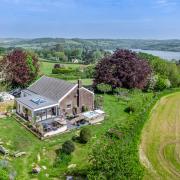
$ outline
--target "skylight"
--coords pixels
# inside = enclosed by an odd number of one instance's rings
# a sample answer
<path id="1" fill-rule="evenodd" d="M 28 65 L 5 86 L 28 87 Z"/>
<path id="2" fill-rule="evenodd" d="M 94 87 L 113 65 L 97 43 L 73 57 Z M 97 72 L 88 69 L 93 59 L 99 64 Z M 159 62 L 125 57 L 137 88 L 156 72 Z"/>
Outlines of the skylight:
<path id="1" fill-rule="evenodd" d="M 46 102 L 47 101 L 41 98 L 34 98 L 30 100 L 32 101 L 32 102 L 38 105 L 39 105 Z"/>

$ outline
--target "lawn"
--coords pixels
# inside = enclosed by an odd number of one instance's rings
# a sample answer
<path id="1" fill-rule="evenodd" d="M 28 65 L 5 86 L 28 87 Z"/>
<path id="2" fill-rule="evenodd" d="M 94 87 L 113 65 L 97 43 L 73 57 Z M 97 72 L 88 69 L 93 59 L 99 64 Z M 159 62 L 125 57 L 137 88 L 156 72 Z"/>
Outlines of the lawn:
<path id="1" fill-rule="evenodd" d="M 54 168 L 53 165 L 56 155 L 55 151 L 60 148 L 63 142 L 70 139 L 80 131 L 78 130 L 74 131 L 60 135 L 44 141 L 39 140 L 29 132 L 26 130 L 12 118 L 8 118 L 4 119 L 0 119 L 0 128 L 1 126 L 0 137 L 1 141 L 4 142 L 4 146 L 9 149 L 13 151 L 23 151 L 28 152 L 26 156 L 18 158 L 11 158 L 10 161 L 13 170 L 17 171 L 17 178 L 22 180 L 25 179 L 30 179 L 37 178 L 41 180 L 49 179 L 50 177 L 57 176 L 62 179 L 64 175 L 63 174 L 68 170 L 67 166 L 63 166 L 58 168 Z M 73 153 L 71 162 L 68 164 L 76 164 L 76 169 L 81 169 L 89 167 L 89 153 L 91 152 L 93 145 L 98 141 L 99 137 L 116 124 L 123 122 L 127 118 L 128 114 L 124 112 L 125 103 L 116 101 L 118 100 L 114 96 L 106 95 L 104 97 L 104 108 L 107 114 L 107 118 L 102 124 L 90 126 L 89 127 L 92 131 L 92 136 L 93 136 L 91 140 L 88 144 L 84 145 L 77 143 L 75 144 L 76 148 L 75 152 Z M 46 166 L 47 168 L 46 170 L 42 170 L 40 174 L 36 176 L 32 176 L 30 172 L 31 172 L 32 168 L 34 162 L 41 166 Z M 3 158 L 2 155 L 0 158 Z M 37 157 L 40 156 L 40 159 Z"/>
<path id="2" fill-rule="evenodd" d="M 160 100 L 152 111 L 151 117 L 144 127 L 142 135 L 142 139 L 140 151 L 141 162 L 145 165 L 146 169 L 146 173 L 144 179 L 180 179 L 180 93 L 175 93 L 165 97 Z"/>

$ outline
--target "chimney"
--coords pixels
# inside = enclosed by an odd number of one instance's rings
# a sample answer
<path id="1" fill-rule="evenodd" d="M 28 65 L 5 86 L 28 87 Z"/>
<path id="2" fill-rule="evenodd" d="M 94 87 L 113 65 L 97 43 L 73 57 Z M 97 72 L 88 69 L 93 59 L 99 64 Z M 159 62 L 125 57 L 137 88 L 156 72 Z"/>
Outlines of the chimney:
<path id="1" fill-rule="evenodd" d="M 80 89 L 82 86 L 82 82 L 79 78 L 78 82 L 78 86 L 77 95 L 78 95 L 77 98 L 77 106 L 80 107 L 81 105 L 81 100 L 80 93 Z"/>
<path id="2" fill-rule="evenodd" d="M 79 79 L 78 82 L 78 88 L 81 88 L 82 86 L 82 80 Z"/>

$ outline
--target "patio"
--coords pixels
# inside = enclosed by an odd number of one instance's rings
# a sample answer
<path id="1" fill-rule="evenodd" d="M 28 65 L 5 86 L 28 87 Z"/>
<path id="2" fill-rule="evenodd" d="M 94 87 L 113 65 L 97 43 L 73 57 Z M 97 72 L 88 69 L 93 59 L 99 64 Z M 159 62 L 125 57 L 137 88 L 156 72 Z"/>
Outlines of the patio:
<path id="1" fill-rule="evenodd" d="M 67 130 L 68 129 L 67 127 L 67 123 L 65 119 L 63 117 L 59 116 L 59 117 L 54 118 L 38 122 L 37 125 L 41 126 L 43 131 L 43 136 L 45 137 L 55 135 L 63 132 Z"/>

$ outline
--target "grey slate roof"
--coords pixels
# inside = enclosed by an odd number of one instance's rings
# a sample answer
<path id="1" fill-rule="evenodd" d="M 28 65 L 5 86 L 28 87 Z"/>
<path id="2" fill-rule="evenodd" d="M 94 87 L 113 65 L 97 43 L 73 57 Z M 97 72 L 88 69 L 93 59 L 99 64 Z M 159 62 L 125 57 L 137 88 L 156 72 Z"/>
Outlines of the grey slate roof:
<path id="1" fill-rule="evenodd" d="M 30 95 L 26 97 L 24 97 L 16 98 L 17 101 L 20 102 L 25 105 L 31 109 L 35 110 L 41 108 L 48 106 L 53 106 L 58 103 L 54 101 L 45 97 L 44 97 L 37 95 L 31 94 L 33 95 Z M 44 100 L 46 101 L 40 104 L 37 104 L 33 102 L 32 103 L 32 99 L 36 99 L 34 98 L 39 98 Z"/>
<path id="2" fill-rule="evenodd" d="M 66 94 L 74 87 L 77 85 L 75 84 L 73 84 L 66 81 L 54 78 L 51 78 L 46 76 L 42 76 L 41 78 L 29 87 L 26 89 L 33 92 L 38 95 L 45 97 L 52 100 L 53 101 L 57 102 Z"/>

